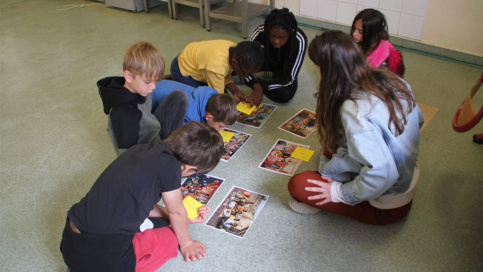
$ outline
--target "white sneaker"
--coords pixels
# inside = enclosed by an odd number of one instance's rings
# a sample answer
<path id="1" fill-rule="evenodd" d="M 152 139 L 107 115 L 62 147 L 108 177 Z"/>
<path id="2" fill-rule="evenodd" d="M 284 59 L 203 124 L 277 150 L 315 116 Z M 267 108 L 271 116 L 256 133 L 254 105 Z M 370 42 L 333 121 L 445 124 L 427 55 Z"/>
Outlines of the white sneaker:
<path id="1" fill-rule="evenodd" d="M 289 196 L 289 200 L 288 203 L 290 208 L 294 211 L 301 214 L 313 214 L 317 213 L 321 211 L 320 209 L 316 208 L 304 203 L 298 201 Z"/>

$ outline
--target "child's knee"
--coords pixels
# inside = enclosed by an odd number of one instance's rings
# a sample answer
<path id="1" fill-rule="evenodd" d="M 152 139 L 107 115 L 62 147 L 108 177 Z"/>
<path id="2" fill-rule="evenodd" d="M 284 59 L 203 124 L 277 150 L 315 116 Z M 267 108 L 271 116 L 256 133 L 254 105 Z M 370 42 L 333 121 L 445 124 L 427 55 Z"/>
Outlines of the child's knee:
<path id="1" fill-rule="evenodd" d="M 188 95 L 183 91 L 181 90 L 173 90 L 169 95 L 169 100 L 170 100 L 175 104 L 177 104 L 179 109 L 183 109 L 188 107 L 189 101 Z"/>
<path id="2" fill-rule="evenodd" d="M 311 187 L 314 185 L 312 184 L 307 182 L 307 179 L 320 179 L 321 175 L 316 171 L 307 171 L 296 175 L 292 177 L 289 181 L 288 186 L 288 190 L 291 196 L 295 199 L 299 200 L 305 199 L 308 193 L 309 192 L 305 191 L 305 187 Z"/>
<path id="3" fill-rule="evenodd" d="M 181 90 L 175 90 L 171 92 L 170 95 L 172 97 L 178 101 L 185 102 L 189 101 L 188 95 L 183 91 Z"/>

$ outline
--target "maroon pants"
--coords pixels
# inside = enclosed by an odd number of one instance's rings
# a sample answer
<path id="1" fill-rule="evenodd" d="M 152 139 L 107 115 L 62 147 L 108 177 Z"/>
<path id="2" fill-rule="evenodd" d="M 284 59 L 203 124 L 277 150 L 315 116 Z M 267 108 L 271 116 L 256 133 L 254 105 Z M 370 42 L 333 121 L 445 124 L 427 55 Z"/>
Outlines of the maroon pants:
<path id="1" fill-rule="evenodd" d="M 317 208 L 324 211 L 349 217 L 368 224 L 375 225 L 387 225 L 395 222 L 406 216 L 411 208 L 412 201 L 405 205 L 404 206 L 392 209 L 379 209 L 374 207 L 367 201 L 362 202 L 353 206 L 342 203 L 329 203 L 322 205 L 315 205 L 316 202 L 320 202 L 322 200 L 308 200 L 307 197 L 318 194 L 318 193 L 306 191 L 304 187 L 314 187 L 315 185 L 307 182 L 307 179 L 321 180 L 320 175 L 317 171 L 307 171 L 294 176 L 290 179 L 288 185 L 288 189 L 291 196 L 296 200 Z"/>

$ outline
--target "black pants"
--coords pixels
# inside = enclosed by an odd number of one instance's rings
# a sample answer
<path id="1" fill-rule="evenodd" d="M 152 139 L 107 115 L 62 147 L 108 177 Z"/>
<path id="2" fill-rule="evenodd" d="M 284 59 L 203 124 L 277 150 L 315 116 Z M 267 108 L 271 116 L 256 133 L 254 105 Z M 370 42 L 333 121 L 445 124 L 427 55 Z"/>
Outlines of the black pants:
<path id="1" fill-rule="evenodd" d="M 257 78 L 258 82 L 262 85 L 264 95 L 270 99 L 271 100 L 278 103 L 287 103 L 291 101 L 295 95 L 298 85 L 297 79 L 290 85 L 276 89 L 268 90 L 268 83 L 267 81 L 263 79 Z"/>

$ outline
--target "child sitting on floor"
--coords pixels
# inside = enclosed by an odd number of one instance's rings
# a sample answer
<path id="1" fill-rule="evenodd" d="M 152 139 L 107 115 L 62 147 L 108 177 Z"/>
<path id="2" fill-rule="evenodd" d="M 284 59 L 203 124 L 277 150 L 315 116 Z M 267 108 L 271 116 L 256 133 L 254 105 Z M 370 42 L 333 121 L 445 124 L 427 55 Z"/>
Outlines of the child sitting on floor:
<path id="1" fill-rule="evenodd" d="M 123 64 L 124 77 L 109 77 L 99 80 L 97 84 L 103 104 L 104 113 L 108 115 L 108 131 L 117 154 L 119 155 L 132 146 L 141 143 L 156 143 L 166 138 L 173 131 L 181 126 L 183 122 L 188 103 L 188 99 L 185 93 L 180 91 L 173 92 L 156 108 L 152 109 L 151 94 L 157 83 L 162 78 L 164 71 L 164 60 L 161 54 L 150 42 L 139 42 L 129 47 L 125 53 Z"/>
<path id="2" fill-rule="evenodd" d="M 388 26 L 385 18 L 383 14 L 377 10 L 373 9 L 365 9 L 357 14 L 353 21 L 351 31 L 351 35 L 359 46 L 366 57 L 370 67 L 374 68 L 385 67 L 402 78 L 404 76 L 405 68 L 402 57 L 399 51 L 395 49 L 389 41 Z"/>
<path id="3" fill-rule="evenodd" d="M 419 147 L 419 130 L 423 123 L 423 117 L 408 84 L 393 73 L 380 69 L 370 69 L 360 52 L 357 45 L 349 35 L 340 31 L 326 31 L 313 39 L 309 46 L 308 53 L 310 58 L 318 68 L 320 73 L 320 82 L 317 100 L 316 114 L 317 126 L 322 152 L 318 171 L 306 171 L 291 178 L 288 185 L 290 195 L 289 206 L 296 212 L 307 214 L 323 211 L 342 215 L 368 224 L 381 225 L 393 223 L 405 217 L 410 211 L 419 173 L 417 162 Z"/>
<path id="4" fill-rule="evenodd" d="M 305 33 L 299 28 L 295 16 L 286 8 L 272 10 L 266 18 L 264 23 L 256 28 L 251 38 L 251 40 L 260 42 L 264 47 L 264 61 L 259 73 L 256 74 L 256 78 L 250 78 L 246 79 L 246 84 L 250 84 L 251 80 L 256 80 L 261 86 L 262 92 L 257 93 L 254 91 L 251 95 L 254 105 L 260 105 L 264 95 L 273 101 L 280 103 L 287 103 L 291 101 L 295 95 L 298 85 L 297 77 L 302 66 L 307 46 L 307 39 Z"/>

